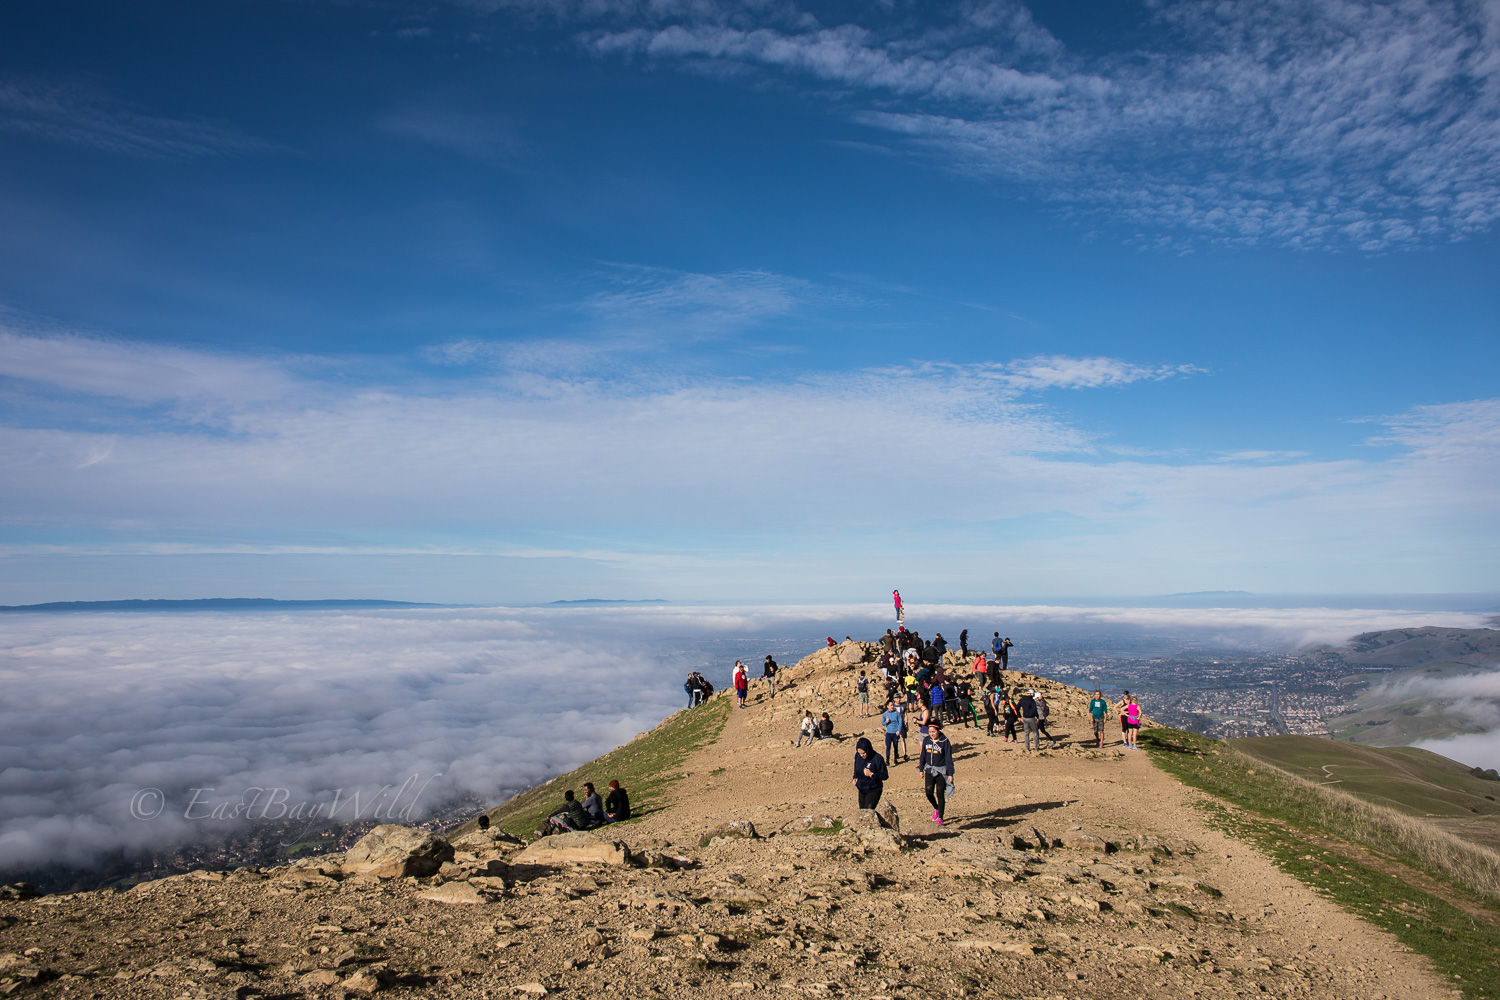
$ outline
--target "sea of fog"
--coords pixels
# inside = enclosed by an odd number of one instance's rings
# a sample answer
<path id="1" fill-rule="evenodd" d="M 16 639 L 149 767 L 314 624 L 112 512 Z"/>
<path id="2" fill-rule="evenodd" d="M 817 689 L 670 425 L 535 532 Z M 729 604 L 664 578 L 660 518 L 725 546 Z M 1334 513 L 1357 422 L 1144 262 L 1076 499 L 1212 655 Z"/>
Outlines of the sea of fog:
<path id="1" fill-rule="evenodd" d="M 736 657 L 756 667 L 767 653 L 788 664 L 833 637 L 873 638 L 893 623 L 886 606 L 762 607 L 625 605 L 579 607 L 210 613 L 7 614 L 0 643 L 0 873 L 54 864 L 85 867 L 108 852 L 164 849 L 223 838 L 237 825 L 322 806 L 350 819 L 356 794 L 364 817 L 418 820 L 462 801 L 492 803 L 623 743 L 684 704 L 683 676 L 698 668 L 723 687 Z M 995 607 L 947 605 L 910 608 L 908 622 L 926 635 L 941 630 L 952 642 L 966 626 L 978 645 L 994 630 L 1016 640 L 1013 667 L 1025 668 L 1027 649 L 1059 643 L 1108 655 L 1159 655 L 1184 646 L 1286 650 L 1316 642 L 1337 643 L 1361 631 L 1428 624 L 1479 627 L 1484 615 L 1351 609 L 1194 609 L 1049 606 Z"/>

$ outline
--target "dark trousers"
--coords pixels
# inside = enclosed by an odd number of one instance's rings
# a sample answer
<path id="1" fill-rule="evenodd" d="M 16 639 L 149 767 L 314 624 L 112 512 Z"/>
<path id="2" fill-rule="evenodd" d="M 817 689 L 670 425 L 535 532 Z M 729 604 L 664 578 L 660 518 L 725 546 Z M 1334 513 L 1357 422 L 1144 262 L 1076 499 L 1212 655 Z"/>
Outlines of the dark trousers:
<path id="1" fill-rule="evenodd" d="M 886 733 L 885 738 L 885 758 L 888 762 L 896 760 L 895 751 L 899 745 L 900 737 L 900 733 Z"/>
<path id="2" fill-rule="evenodd" d="M 945 811 L 947 776 L 943 774 L 936 774 L 929 772 L 925 774 L 925 793 L 928 800 L 933 806 L 939 817 L 943 818 Z"/>
<path id="3" fill-rule="evenodd" d="M 987 724 L 987 735 L 992 737 L 995 733 L 995 729 L 998 722 L 998 718 L 991 707 L 987 706 L 987 712 L 986 716 Z"/>
<path id="4" fill-rule="evenodd" d="M 1016 721 L 1015 717 L 1008 716 L 1005 720 L 1004 738 L 1010 739 L 1014 740 L 1017 736 Z"/>
<path id="5" fill-rule="evenodd" d="M 883 786 L 878 786 L 869 792 L 861 790 L 858 792 L 859 806 L 860 809 L 874 809 L 878 806 L 883 790 Z"/>

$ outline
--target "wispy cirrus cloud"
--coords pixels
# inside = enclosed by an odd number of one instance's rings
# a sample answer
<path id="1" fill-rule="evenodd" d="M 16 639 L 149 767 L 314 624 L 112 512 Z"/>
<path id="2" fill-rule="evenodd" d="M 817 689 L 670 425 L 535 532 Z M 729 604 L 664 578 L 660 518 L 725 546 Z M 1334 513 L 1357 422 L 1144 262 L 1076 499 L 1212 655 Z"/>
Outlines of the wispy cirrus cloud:
<path id="1" fill-rule="evenodd" d="M 39 138 L 127 156 L 160 159 L 188 159 L 273 152 L 279 146 L 219 122 L 193 117 L 177 118 L 153 114 L 102 93 L 90 86 L 12 79 L 0 81 L 0 130 L 32 135 Z"/>
<path id="2" fill-rule="evenodd" d="M 754 8 L 720 4 L 636 11 L 640 24 L 594 30 L 583 38 L 598 54 L 672 62 L 701 71 L 733 66 L 826 85 L 829 102 L 858 122 L 904 137 L 965 171 L 1015 184 L 1048 199 L 1130 223 L 1230 242 L 1294 246 L 1351 246 L 1370 251 L 1449 240 L 1488 229 L 1500 215 L 1500 186 L 1492 167 L 1500 156 L 1500 21 L 1492 5 L 1455 0 L 1317 3 L 1179 0 L 1150 7 L 1162 44 L 1090 57 L 1070 52 L 1019 4 L 1001 1 L 951 7 L 944 22 L 921 25 L 869 12 L 871 24 L 822 24 L 808 16 L 799 27 L 779 8 L 757 23 Z"/>

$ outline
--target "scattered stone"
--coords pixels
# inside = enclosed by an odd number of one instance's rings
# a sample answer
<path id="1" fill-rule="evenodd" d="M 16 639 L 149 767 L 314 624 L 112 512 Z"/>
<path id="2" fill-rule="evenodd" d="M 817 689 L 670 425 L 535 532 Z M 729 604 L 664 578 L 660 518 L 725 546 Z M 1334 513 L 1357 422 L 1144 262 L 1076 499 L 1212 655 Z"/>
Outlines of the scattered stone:
<path id="1" fill-rule="evenodd" d="M 428 891 L 418 894 L 417 898 L 426 901 L 447 904 L 470 905 L 483 904 L 489 901 L 475 887 L 468 882 L 455 881 L 446 883 Z"/>
<path id="2" fill-rule="evenodd" d="M 839 821 L 827 815 L 806 815 L 790 821 L 782 826 L 778 832 L 782 834 L 792 834 L 823 831 L 831 831 L 839 827 Z M 750 836 L 754 836 L 753 831 Z"/>
<path id="3" fill-rule="evenodd" d="M 443 863 L 453 860 L 454 850 L 446 840 L 428 831 L 396 825 L 382 825 L 369 832 L 347 852 L 342 869 L 345 874 L 374 876 L 379 878 L 426 877 L 437 873 Z"/>
<path id="4" fill-rule="evenodd" d="M 345 990 L 362 993 L 374 993 L 393 983 L 394 978 L 384 964 L 377 963 L 362 968 L 344 980 L 342 984 Z"/>
<path id="5" fill-rule="evenodd" d="M 700 846 L 706 847 L 716 839 L 758 839 L 758 834 L 753 823 L 748 820 L 734 820 L 710 829 L 700 840 Z"/>
<path id="6" fill-rule="evenodd" d="M 588 831 L 578 831 L 548 837 L 531 845 L 515 856 L 512 863 L 517 865 L 602 864 L 622 866 L 630 862 L 630 851 L 624 843 L 607 839 Z"/>

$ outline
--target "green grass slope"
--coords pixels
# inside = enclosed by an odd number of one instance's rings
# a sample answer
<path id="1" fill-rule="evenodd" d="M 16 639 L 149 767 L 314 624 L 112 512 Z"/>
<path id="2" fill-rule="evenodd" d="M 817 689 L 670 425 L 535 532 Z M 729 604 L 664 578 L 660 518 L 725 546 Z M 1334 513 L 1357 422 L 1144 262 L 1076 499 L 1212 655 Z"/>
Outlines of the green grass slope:
<path id="1" fill-rule="evenodd" d="M 1430 959 L 1437 970 L 1468 1000 L 1495 1000 L 1500 994 L 1500 870 L 1495 860 L 1472 848 L 1422 842 L 1412 829 L 1429 824 L 1384 809 L 1379 816 L 1359 816 L 1359 810 L 1382 809 L 1368 804 L 1354 809 L 1337 801 L 1337 785 L 1324 792 L 1296 777 L 1268 769 L 1265 759 L 1248 756 L 1226 742 L 1166 727 L 1141 732 L 1140 742 L 1157 766 L 1210 796 L 1199 804 L 1213 825 L 1263 851 L 1277 866 L 1358 916 L 1390 932 L 1406 946 Z"/>
<path id="2" fill-rule="evenodd" d="M 1327 784 L 1371 802 L 1384 805 L 1410 815 L 1425 817 L 1490 817 L 1500 824 L 1500 782 L 1473 777 L 1466 765 L 1434 753 L 1411 747 L 1374 747 L 1312 737 L 1289 735 L 1228 740 L 1229 745 L 1241 752 L 1273 764 L 1316 783 Z"/>
<path id="3" fill-rule="evenodd" d="M 528 839 L 546 817 L 562 806 L 564 791 L 572 787 L 581 799 L 583 782 L 592 780 L 602 796 L 607 794 L 607 782 L 617 779 L 629 795 L 633 816 L 637 817 L 660 808 L 665 791 L 683 776 L 680 768 L 691 753 L 718 740 L 730 713 L 729 695 L 720 694 L 699 708 L 681 710 L 668 717 L 650 732 L 573 770 L 513 797 L 487 812 L 492 825 L 513 835 Z M 453 832 L 454 837 L 475 829 L 475 821 L 470 821 Z"/>

